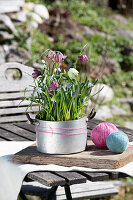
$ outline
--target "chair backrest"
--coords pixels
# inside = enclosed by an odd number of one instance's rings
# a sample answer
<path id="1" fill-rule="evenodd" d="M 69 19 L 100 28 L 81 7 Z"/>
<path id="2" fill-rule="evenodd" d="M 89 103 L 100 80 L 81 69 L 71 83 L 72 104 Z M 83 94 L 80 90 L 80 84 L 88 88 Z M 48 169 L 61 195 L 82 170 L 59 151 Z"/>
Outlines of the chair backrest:
<path id="1" fill-rule="evenodd" d="M 25 114 L 26 109 L 29 104 L 29 102 L 27 101 L 22 102 L 19 107 L 20 100 L 21 101 L 24 96 L 24 92 L 25 88 L 28 88 L 26 94 L 27 97 L 30 96 L 32 90 L 31 86 L 29 90 L 28 86 L 31 85 L 33 85 L 33 80 L 32 76 L 33 68 L 31 67 L 26 66 L 19 63 L 11 62 L 13 63 L 7 63 L 0 65 L 0 123 L 27 121 L 27 118 Z M 9 69 L 15 69 L 19 71 L 20 73 L 20 79 L 18 80 L 11 80 L 7 78 L 6 73 L 8 70 Z M 37 106 L 35 104 L 33 107 L 33 110 L 28 110 L 28 112 L 33 113 L 38 110 Z"/>

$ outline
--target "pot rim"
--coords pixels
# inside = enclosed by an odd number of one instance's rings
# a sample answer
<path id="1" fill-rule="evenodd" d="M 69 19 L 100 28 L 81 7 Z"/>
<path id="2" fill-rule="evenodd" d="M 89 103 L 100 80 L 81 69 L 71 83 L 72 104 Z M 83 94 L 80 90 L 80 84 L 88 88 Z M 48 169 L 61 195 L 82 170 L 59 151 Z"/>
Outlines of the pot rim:
<path id="1" fill-rule="evenodd" d="M 87 122 L 87 116 L 85 116 L 79 119 L 74 120 L 60 121 L 53 121 L 41 120 L 35 117 L 35 120 L 43 122 L 45 122 L 52 123 L 50 122 L 55 123 L 60 122 L 58 123 L 65 122 L 63 123 L 68 122 L 78 121 L 81 120 L 86 119 Z"/>

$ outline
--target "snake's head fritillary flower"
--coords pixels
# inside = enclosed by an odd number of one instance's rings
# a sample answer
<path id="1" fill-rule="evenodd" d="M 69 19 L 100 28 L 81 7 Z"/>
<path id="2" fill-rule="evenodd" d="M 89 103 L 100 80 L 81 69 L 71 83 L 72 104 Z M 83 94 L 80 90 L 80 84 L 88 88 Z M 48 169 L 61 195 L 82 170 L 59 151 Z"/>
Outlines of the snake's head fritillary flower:
<path id="1" fill-rule="evenodd" d="M 78 75 L 79 72 L 74 68 L 70 68 L 68 72 L 68 75 L 70 79 L 77 79 Z"/>
<path id="2" fill-rule="evenodd" d="M 34 70 L 33 74 L 32 72 L 32 77 L 35 79 L 42 74 L 41 73 L 39 70 L 35 69 Z"/>
<path id="3" fill-rule="evenodd" d="M 47 58 L 53 62 L 55 61 L 55 58 L 56 52 L 52 50 L 50 50 L 46 56 L 46 58 Z"/>
<path id="4" fill-rule="evenodd" d="M 58 63 L 62 63 L 67 56 L 64 56 L 61 52 L 57 52 L 55 56 L 55 62 Z"/>
<path id="5" fill-rule="evenodd" d="M 48 91 L 51 92 L 56 89 L 59 88 L 59 85 L 57 81 L 55 80 L 54 82 L 53 80 L 48 88 Z"/>
<path id="6" fill-rule="evenodd" d="M 83 63 L 88 62 L 88 58 L 86 54 L 82 54 L 79 56 L 78 57 L 79 64 Z"/>

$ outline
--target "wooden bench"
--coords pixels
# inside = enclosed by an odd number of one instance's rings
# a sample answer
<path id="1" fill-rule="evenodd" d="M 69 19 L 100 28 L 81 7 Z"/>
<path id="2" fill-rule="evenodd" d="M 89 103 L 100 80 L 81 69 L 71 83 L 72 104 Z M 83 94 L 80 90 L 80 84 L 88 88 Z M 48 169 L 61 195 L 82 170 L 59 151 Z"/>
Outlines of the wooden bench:
<path id="1" fill-rule="evenodd" d="M 23 121 L 23 122 L 28 120 L 25 114 L 26 109 L 29 104 L 29 102 L 27 101 L 22 102 L 19 107 L 19 104 L 24 96 L 24 90 L 30 85 L 32 85 L 33 81 L 32 75 L 33 69 L 34 68 L 30 67 L 17 63 L 6 63 L 1 65 L 0 66 L 0 123 L 18 122 Z M 20 74 L 20 79 L 16 80 L 9 80 L 6 74 L 10 68 L 10 70 L 13 69 L 18 70 Z M 33 110 L 29 109 L 28 110 L 29 113 L 33 113 L 38 110 L 37 106 L 33 106 Z M 26 94 L 27 97 L 30 96 L 32 88 L 28 88 Z"/>
<path id="2" fill-rule="evenodd" d="M 114 181 L 94 182 L 88 181 L 85 183 L 73 185 L 70 186 L 71 192 L 73 199 L 77 199 L 92 198 L 98 198 L 110 196 L 117 194 L 118 194 L 119 190 L 119 188 L 122 184 L 122 182 L 120 181 Z M 33 195 L 40 196 L 41 194 L 41 199 L 44 200 L 46 199 L 46 196 L 48 192 L 50 189 L 50 187 L 43 186 L 43 185 L 36 182 L 37 183 L 33 183 L 31 188 L 31 183 L 24 183 L 22 187 L 22 191 L 27 195 Z M 59 186 L 55 194 L 55 199 L 58 200 L 66 200 L 65 189 L 64 191 L 63 187 Z"/>
<path id="3" fill-rule="evenodd" d="M 0 140 L 5 141 L 3 140 L 13 141 L 11 140 L 22 141 L 35 141 L 35 134 L 34 127 L 28 124 L 18 123 L 14 126 L 13 123 L 16 122 L 23 122 L 27 121 L 26 114 L 25 116 L 25 111 L 30 102 L 24 101 L 18 108 L 18 106 L 24 95 L 24 89 L 33 83 L 33 79 L 31 75 L 33 71 L 33 68 L 17 63 L 5 63 L 0 66 Z M 36 180 L 41 183 L 45 184 L 48 187 L 45 187 L 36 183 L 30 184 L 25 183 L 23 187 L 22 186 L 22 191 L 28 194 L 37 195 L 44 199 L 45 199 L 46 194 L 49 190 L 49 187 L 55 187 L 59 185 L 63 186 L 67 184 L 71 185 L 71 189 L 72 193 L 73 199 L 81 199 L 87 197 L 87 198 L 96 197 L 109 196 L 118 193 L 118 188 L 116 188 L 114 183 L 107 182 L 97 183 L 92 183 L 92 181 L 108 180 L 111 177 L 117 178 L 115 173 L 110 174 L 104 173 L 85 173 L 82 175 L 78 173 L 74 172 L 64 173 L 59 172 L 55 174 L 48 172 L 40 172 L 36 173 L 32 173 L 28 174 L 27 178 L 33 181 Z M 20 73 L 20 80 L 10 80 L 6 75 L 7 69 L 17 69 Z M 60 187 L 56 193 L 56 199 L 65 199 L 65 195 L 64 190 Z M 37 111 L 37 107 L 35 105 L 32 110 L 28 110 L 28 112 L 33 113 Z M 27 95 L 30 95 L 32 89 L 28 88 Z M 92 122 L 92 126 L 95 126 L 96 124 Z M 85 183 L 88 178 L 89 182 Z M 76 183 L 78 185 L 72 185 Z"/>

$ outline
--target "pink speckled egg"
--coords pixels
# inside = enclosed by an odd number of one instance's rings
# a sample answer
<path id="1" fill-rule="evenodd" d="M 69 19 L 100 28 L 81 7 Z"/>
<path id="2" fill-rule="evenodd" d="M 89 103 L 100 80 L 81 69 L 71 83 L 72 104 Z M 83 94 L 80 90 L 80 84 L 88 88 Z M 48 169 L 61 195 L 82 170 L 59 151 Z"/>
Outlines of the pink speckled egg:
<path id="1" fill-rule="evenodd" d="M 106 143 L 107 136 L 112 132 L 113 132 L 118 130 L 116 126 L 113 124 L 108 122 L 105 122 L 101 123 L 94 128 L 91 133 L 91 139 L 95 145 L 101 148 L 107 148 Z"/>

